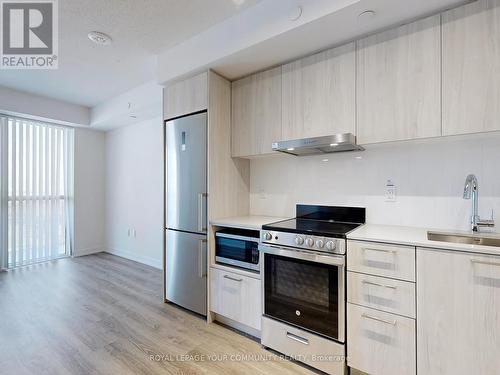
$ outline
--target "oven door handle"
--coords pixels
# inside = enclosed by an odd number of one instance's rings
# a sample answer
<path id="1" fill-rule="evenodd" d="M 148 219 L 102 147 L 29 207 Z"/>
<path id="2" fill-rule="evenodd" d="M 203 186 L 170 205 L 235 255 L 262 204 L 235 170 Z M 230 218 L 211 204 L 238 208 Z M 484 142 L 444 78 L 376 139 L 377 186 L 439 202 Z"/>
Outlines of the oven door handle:
<path id="1" fill-rule="evenodd" d="M 300 336 L 294 334 L 287 331 L 286 333 L 286 337 L 290 339 L 298 342 L 305 345 L 309 345 L 309 340 Z"/>
<path id="2" fill-rule="evenodd" d="M 318 263 L 333 265 L 341 267 L 345 267 L 345 255 L 327 255 L 319 254 L 315 252 L 300 250 L 290 250 L 285 248 L 263 245 L 259 245 L 259 250 L 264 253 L 298 259 Z"/>

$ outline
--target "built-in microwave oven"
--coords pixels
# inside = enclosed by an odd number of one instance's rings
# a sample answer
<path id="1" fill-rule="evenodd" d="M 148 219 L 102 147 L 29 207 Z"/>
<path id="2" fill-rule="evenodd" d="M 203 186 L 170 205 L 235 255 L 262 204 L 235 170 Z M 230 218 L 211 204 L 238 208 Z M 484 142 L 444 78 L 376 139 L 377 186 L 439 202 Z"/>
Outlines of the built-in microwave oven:
<path id="1" fill-rule="evenodd" d="M 215 233 L 215 247 L 216 263 L 237 267 L 256 272 L 259 272 L 260 266 L 260 259 L 258 246 L 260 236 L 259 231 L 229 228 L 220 230 Z"/>

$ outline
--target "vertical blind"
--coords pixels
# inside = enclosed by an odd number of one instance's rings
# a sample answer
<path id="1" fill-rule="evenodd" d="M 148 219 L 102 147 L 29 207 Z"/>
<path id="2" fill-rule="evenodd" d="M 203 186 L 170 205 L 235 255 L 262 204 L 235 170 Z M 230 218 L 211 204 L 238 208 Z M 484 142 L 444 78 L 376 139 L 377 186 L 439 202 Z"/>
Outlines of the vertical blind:
<path id="1" fill-rule="evenodd" d="M 7 121 L 5 117 L 0 117 L 0 270 L 7 268 L 8 264 L 7 239 L 8 227 L 8 213 L 7 209 L 8 195 L 7 174 L 8 168 L 7 160 L 8 162 Z"/>
<path id="2" fill-rule="evenodd" d="M 8 268 L 59 258 L 71 254 L 72 249 L 73 143 L 73 129 L 45 123 L 10 117 L 2 117 L 3 144 L 7 149 L 3 156 L 7 156 L 6 166 L 2 167 L 2 180 L 4 187 L 2 208 L 4 219 L 6 210 L 7 254 L 3 256 Z"/>

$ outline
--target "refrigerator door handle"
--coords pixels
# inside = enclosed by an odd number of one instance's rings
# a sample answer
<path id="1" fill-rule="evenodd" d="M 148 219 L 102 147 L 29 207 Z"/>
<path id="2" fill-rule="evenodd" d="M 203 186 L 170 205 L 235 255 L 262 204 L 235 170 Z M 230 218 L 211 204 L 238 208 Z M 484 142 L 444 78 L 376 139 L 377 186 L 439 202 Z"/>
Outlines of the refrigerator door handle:
<path id="1" fill-rule="evenodd" d="M 206 216 L 204 208 L 204 199 L 209 195 L 206 193 L 199 193 L 198 196 L 198 230 L 201 232 L 205 232 L 207 231 L 206 220 Z"/>
<path id="2" fill-rule="evenodd" d="M 198 263 L 199 277 L 202 278 L 206 276 L 206 266 L 205 268 L 206 262 L 206 248 L 207 240 L 203 239 L 199 241 L 199 246 Z"/>

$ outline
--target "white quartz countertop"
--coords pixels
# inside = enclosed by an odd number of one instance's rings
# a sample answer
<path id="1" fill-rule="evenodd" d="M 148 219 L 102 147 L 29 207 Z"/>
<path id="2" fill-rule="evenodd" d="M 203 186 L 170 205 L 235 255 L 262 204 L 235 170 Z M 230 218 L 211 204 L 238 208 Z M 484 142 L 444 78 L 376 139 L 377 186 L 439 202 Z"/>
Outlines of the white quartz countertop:
<path id="1" fill-rule="evenodd" d="M 348 233 L 347 238 L 351 240 L 363 240 L 368 241 L 408 245 L 421 247 L 441 249 L 497 255 L 500 255 L 500 248 L 490 246 L 463 244 L 447 242 L 433 241 L 427 239 L 427 232 L 432 231 L 444 233 L 470 234 L 470 232 L 457 231 L 451 230 L 439 230 L 424 228 L 384 225 L 366 224 Z M 500 237 L 500 233 L 486 233 L 479 233 L 482 235 L 496 237 Z"/>
<path id="2" fill-rule="evenodd" d="M 261 216 L 254 215 L 250 216 L 232 217 L 212 220 L 210 223 L 211 225 L 244 229 L 260 230 L 262 227 L 264 225 L 275 222 L 288 219 L 288 218 L 268 216 Z"/>

